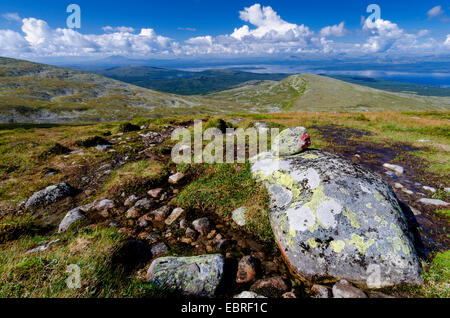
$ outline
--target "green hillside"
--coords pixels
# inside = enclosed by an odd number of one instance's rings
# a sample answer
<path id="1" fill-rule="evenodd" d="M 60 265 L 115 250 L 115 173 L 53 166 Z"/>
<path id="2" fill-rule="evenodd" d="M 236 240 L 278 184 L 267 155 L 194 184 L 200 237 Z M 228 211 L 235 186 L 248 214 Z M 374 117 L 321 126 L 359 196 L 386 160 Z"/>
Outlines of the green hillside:
<path id="1" fill-rule="evenodd" d="M 150 90 L 96 75 L 72 70 L 7 58 L 0 58 L 0 122 L 87 122 L 119 120 L 133 118 L 139 116 L 158 116 L 207 112 L 210 113 L 230 111 L 235 110 L 229 102 L 223 103 L 216 101 L 212 102 L 201 97 L 185 97 Z"/>
<path id="2" fill-rule="evenodd" d="M 119 67 L 106 70 L 94 71 L 96 74 L 111 78 L 142 87 L 164 92 L 183 95 L 194 95 L 211 93 L 230 89 L 240 84 L 250 81 L 259 80 L 271 80 L 278 81 L 286 78 L 289 75 L 283 74 L 261 74 L 228 69 L 210 70 L 199 72 L 194 72 L 159 68 L 142 66 L 136 66 L 134 67 Z"/>
<path id="3" fill-rule="evenodd" d="M 448 110 L 450 106 L 450 97 L 433 97 L 410 94 L 389 92 L 349 83 L 327 77 L 308 74 L 301 74 L 292 76 L 280 82 L 267 81 L 256 83 L 249 83 L 230 90 L 208 95 L 210 97 L 219 100 L 226 100 L 239 103 L 255 111 L 267 112 L 284 111 L 370 111 L 397 110 Z"/>

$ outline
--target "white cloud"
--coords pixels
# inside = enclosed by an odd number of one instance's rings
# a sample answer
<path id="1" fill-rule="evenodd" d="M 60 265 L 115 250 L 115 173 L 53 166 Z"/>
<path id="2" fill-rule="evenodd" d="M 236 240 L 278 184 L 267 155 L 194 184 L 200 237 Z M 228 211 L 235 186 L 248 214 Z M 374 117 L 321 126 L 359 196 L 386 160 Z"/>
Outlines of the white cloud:
<path id="1" fill-rule="evenodd" d="M 178 27 L 177 30 L 184 31 L 189 31 L 194 32 L 198 30 L 196 28 L 188 27 Z"/>
<path id="2" fill-rule="evenodd" d="M 3 14 L 2 17 L 7 20 L 12 21 L 18 22 L 20 23 L 22 19 L 21 18 L 18 13 L 5 13 L 7 14 Z"/>
<path id="3" fill-rule="evenodd" d="M 116 27 L 106 26 L 101 29 L 106 32 L 118 32 L 127 33 L 131 33 L 135 32 L 135 29 L 131 27 L 122 26 Z"/>
<path id="4" fill-rule="evenodd" d="M 256 4 L 242 10 L 239 14 L 244 24 L 236 28 L 228 34 L 213 36 L 206 34 L 191 38 L 183 42 L 179 42 L 159 34 L 154 29 L 146 28 L 138 30 L 125 26 L 105 26 L 102 34 L 84 34 L 78 30 L 61 28 L 53 29 L 43 20 L 32 18 L 22 19 L 22 33 L 6 30 L 0 30 L 0 55 L 25 58 L 60 56 L 95 56 L 118 55 L 143 58 L 174 57 L 211 55 L 262 56 L 310 55 L 316 57 L 337 55 L 341 57 L 372 56 L 395 56 L 442 54 L 449 54 L 449 38 L 444 42 L 429 37 L 429 31 L 421 30 L 415 33 L 409 33 L 393 22 L 380 19 L 373 24 L 365 20 L 359 33 L 363 37 L 363 41 L 347 43 L 341 40 L 331 40 L 330 37 L 341 37 L 349 33 L 344 22 L 330 26 L 326 26 L 316 32 L 303 24 L 298 24 L 285 21 L 271 8 Z"/>
<path id="5" fill-rule="evenodd" d="M 444 12 L 442 8 L 442 6 L 438 5 L 429 10 L 427 13 L 429 19 L 432 19 L 439 16 L 443 14 Z"/>
<path id="6" fill-rule="evenodd" d="M 450 47 L 450 34 L 448 34 L 445 43 L 444 41 L 444 45 Z"/>
<path id="7" fill-rule="evenodd" d="M 348 35 L 348 30 L 345 29 L 345 24 L 346 23 L 342 22 L 338 25 L 328 26 L 323 28 L 320 32 L 320 35 L 323 37 L 333 37 L 331 36 L 337 37 L 341 37 L 346 35 L 347 33 Z"/>

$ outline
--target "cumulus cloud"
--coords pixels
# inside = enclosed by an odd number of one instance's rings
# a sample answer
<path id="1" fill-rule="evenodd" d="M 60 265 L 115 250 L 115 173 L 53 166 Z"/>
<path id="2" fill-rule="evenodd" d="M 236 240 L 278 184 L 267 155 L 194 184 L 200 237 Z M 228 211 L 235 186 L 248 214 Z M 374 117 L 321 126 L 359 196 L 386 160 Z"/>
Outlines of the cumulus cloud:
<path id="1" fill-rule="evenodd" d="M 135 29 L 127 26 L 104 26 L 102 34 L 83 34 L 80 30 L 61 28 L 52 28 L 46 21 L 34 18 L 26 18 L 22 20 L 21 32 L 0 29 L 0 55 L 16 57 L 87 56 L 121 55 L 129 57 L 150 58 L 213 55 L 222 56 L 227 55 L 246 56 L 311 55 L 315 57 L 336 55 L 349 57 L 362 56 L 422 54 L 422 55 L 442 53 L 448 55 L 449 37 L 446 41 L 432 39 L 426 29 L 413 33 L 409 33 L 394 22 L 380 19 L 374 23 L 364 20 L 361 32 L 363 41 L 347 43 L 330 38 L 341 37 L 349 33 L 345 26 L 345 22 L 324 27 L 316 32 L 303 24 L 285 21 L 272 7 L 255 4 L 238 12 L 243 24 L 228 34 L 213 36 L 207 34 L 191 38 L 183 42 L 179 42 L 159 34 L 152 28 Z M 195 30 L 188 28 L 177 28 L 181 30 Z"/>
<path id="2" fill-rule="evenodd" d="M 177 30 L 184 31 L 189 31 L 193 32 L 198 30 L 196 28 L 188 27 L 178 27 Z"/>
<path id="3" fill-rule="evenodd" d="M 439 5 L 434 7 L 427 12 L 428 18 L 428 19 L 432 19 L 437 17 L 443 15 L 444 11 L 443 12 L 442 6 Z"/>
<path id="4" fill-rule="evenodd" d="M 320 31 L 320 35 L 323 37 L 341 37 L 346 35 L 347 33 L 348 35 L 348 30 L 345 29 L 345 23 L 343 22 L 339 23 L 341 24 L 330 26 L 325 27 Z"/>

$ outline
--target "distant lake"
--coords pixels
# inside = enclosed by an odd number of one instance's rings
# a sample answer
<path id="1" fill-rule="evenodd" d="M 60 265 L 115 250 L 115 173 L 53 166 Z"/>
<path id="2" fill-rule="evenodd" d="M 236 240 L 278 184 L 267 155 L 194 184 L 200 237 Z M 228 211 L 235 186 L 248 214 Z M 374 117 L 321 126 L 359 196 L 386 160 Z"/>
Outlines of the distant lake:
<path id="1" fill-rule="evenodd" d="M 226 66 L 215 67 L 218 68 L 230 68 L 257 73 L 285 73 L 290 74 L 307 73 L 318 74 L 335 75 L 356 76 L 410 83 L 429 85 L 433 85 L 443 87 L 450 87 L 450 73 L 437 70 L 433 72 L 418 72 L 370 70 L 334 70 L 336 69 L 331 70 L 326 68 L 322 69 L 305 65 L 228 65 Z M 210 69 L 213 67 L 205 67 L 204 69 Z M 202 68 L 198 68 L 195 70 L 204 70 Z"/>

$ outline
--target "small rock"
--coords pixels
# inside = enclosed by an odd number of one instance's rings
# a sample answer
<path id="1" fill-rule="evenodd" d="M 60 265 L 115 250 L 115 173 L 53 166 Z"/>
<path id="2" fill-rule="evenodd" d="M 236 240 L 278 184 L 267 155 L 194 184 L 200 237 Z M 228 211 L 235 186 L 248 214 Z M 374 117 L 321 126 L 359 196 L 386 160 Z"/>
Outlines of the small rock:
<path id="1" fill-rule="evenodd" d="M 47 250 L 50 246 L 57 243 L 61 241 L 60 239 L 56 239 L 56 240 L 49 242 L 46 243 L 30 250 L 24 253 L 27 255 L 30 254 Z"/>
<path id="2" fill-rule="evenodd" d="M 188 223 L 186 219 L 184 219 L 180 221 L 180 228 L 182 229 L 186 229 L 188 227 Z"/>
<path id="3" fill-rule="evenodd" d="M 402 192 L 403 192 L 409 195 L 413 195 L 414 193 L 414 192 L 406 188 L 402 188 Z"/>
<path id="4" fill-rule="evenodd" d="M 150 225 L 148 220 L 144 220 L 146 219 L 139 221 L 138 226 L 142 228 L 145 228 L 149 226 Z"/>
<path id="5" fill-rule="evenodd" d="M 259 260 L 250 256 L 245 256 L 239 261 L 238 266 L 238 270 L 237 274 L 236 281 L 238 284 L 242 283 L 246 283 L 254 279 L 256 276 L 259 264 Z"/>
<path id="6" fill-rule="evenodd" d="M 163 243 L 156 243 L 158 244 L 154 244 L 151 248 L 151 250 L 153 258 L 155 258 L 163 255 L 168 251 L 168 247 Z"/>
<path id="7" fill-rule="evenodd" d="M 135 203 L 134 208 L 135 208 L 140 211 L 143 212 L 150 210 L 153 204 L 153 201 L 149 200 L 144 198 L 140 200 Z"/>
<path id="8" fill-rule="evenodd" d="M 120 224 L 116 221 L 111 221 L 109 224 L 110 227 L 118 227 L 119 225 Z"/>
<path id="9" fill-rule="evenodd" d="M 421 212 L 417 209 L 413 207 L 408 205 L 408 206 L 411 210 L 415 216 L 421 215 Z"/>
<path id="10" fill-rule="evenodd" d="M 390 163 L 386 163 L 382 166 L 385 168 L 393 171 L 399 176 L 403 175 L 404 173 L 404 168 L 398 165 L 388 164 Z"/>
<path id="11" fill-rule="evenodd" d="M 282 298 L 291 299 L 297 298 L 295 294 L 292 292 L 286 292 L 288 293 L 284 293 L 282 296 Z"/>
<path id="12" fill-rule="evenodd" d="M 172 212 L 166 220 L 166 222 L 165 220 L 166 225 L 170 225 L 178 219 L 184 212 L 185 211 L 181 208 L 177 208 L 172 211 Z"/>
<path id="13" fill-rule="evenodd" d="M 357 288 L 351 285 L 348 281 L 344 280 L 341 280 L 334 285 L 332 289 L 333 297 L 336 298 L 367 298 L 366 294 L 364 292 Z"/>
<path id="14" fill-rule="evenodd" d="M 158 198 L 162 192 L 164 190 L 161 188 L 155 188 L 157 189 L 153 189 L 149 191 L 148 192 L 147 194 L 153 198 Z"/>
<path id="15" fill-rule="evenodd" d="M 147 276 L 148 282 L 165 290 L 172 290 L 177 292 L 186 297 L 214 297 L 218 286 L 222 279 L 224 268 L 224 260 L 223 256 L 219 254 L 213 255 L 205 255 L 189 257 L 165 257 L 159 258 L 153 261 L 148 271 Z"/>
<path id="16" fill-rule="evenodd" d="M 287 283 L 284 278 L 279 276 L 260 280 L 253 284 L 250 290 L 252 291 L 268 297 L 274 297 L 278 298 L 279 297 L 286 292 L 289 291 L 289 287 Z"/>
<path id="17" fill-rule="evenodd" d="M 101 151 L 105 151 L 111 148 L 111 145 L 97 145 L 96 148 L 96 150 Z"/>
<path id="18" fill-rule="evenodd" d="M 180 172 L 177 173 L 169 177 L 169 180 L 168 180 L 170 184 L 177 184 L 184 178 L 184 174 Z"/>
<path id="19" fill-rule="evenodd" d="M 421 203 L 427 205 L 442 206 L 446 207 L 450 205 L 450 204 L 444 201 L 436 199 L 421 198 L 419 201 Z"/>
<path id="20" fill-rule="evenodd" d="M 115 204 L 114 201 L 106 199 L 105 199 L 94 203 L 94 209 L 98 211 L 109 210 L 113 209 L 115 208 Z"/>
<path id="21" fill-rule="evenodd" d="M 430 192 L 435 193 L 436 191 L 436 189 L 432 187 L 427 186 L 423 186 L 423 189 Z"/>
<path id="22" fill-rule="evenodd" d="M 243 226 L 245 226 L 246 222 L 246 211 L 245 207 L 241 207 L 232 212 L 232 218 L 235 223 L 242 227 Z"/>
<path id="23" fill-rule="evenodd" d="M 211 230 L 211 226 L 210 222 L 208 218 L 204 217 L 196 220 L 191 224 L 193 225 L 195 230 L 199 232 L 199 233 L 203 235 L 207 235 L 210 231 Z"/>
<path id="24" fill-rule="evenodd" d="M 128 197 L 124 203 L 124 206 L 127 207 L 131 206 L 136 202 L 138 201 L 138 197 L 134 195 L 132 195 Z"/>
<path id="25" fill-rule="evenodd" d="M 288 156 L 297 154 L 308 148 L 311 144 L 310 137 L 306 131 L 305 127 L 295 127 L 283 130 L 274 140 L 274 144 L 278 146 L 278 154 L 281 156 Z"/>
<path id="26" fill-rule="evenodd" d="M 216 250 L 221 251 L 223 251 L 227 249 L 231 246 L 231 241 L 226 239 L 219 239 L 216 245 Z"/>
<path id="27" fill-rule="evenodd" d="M 244 291 L 239 294 L 233 297 L 238 299 L 240 298 L 243 299 L 249 299 L 262 298 L 266 298 L 265 296 L 259 295 L 257 293 L 249 291 Z"/>
<path id="28" fill-rule="evenodd" d="M 318 285 L 317 284 L 312 286 L 311 290 L 313 293 L 313 298 L 330 298 L 330 292 L 329 288 L 325 287 L 326 286 Z"/>
<path id="29" fill-rule="evenodd" d="M 59 226 L 58 233 L 60 233 L 64 232 L 74 223 L 85 216 L 81 209 L 78 207 L 68 212 L 61 222 Z"/>
<path id="30" fill-rule="evenodd" d="M 158 222 L 164 221 L 170 211 L 170 209 L 168 206 L 164 206 L 160 208 L 151 212 L 150 214 L 154 216 L 155 221 L 160 221 Z"/>
<path id="31" fill-rule="evenodd" d="M 140 212 L 134 207 L 130 208 L 126 213 L 126 218 L 129 219 L 135 219 L 140 217 Z"/>
<path id="32" fill-rule="evenodd" d="M 396 189 L 401 189 L 405 187 L 403 185 L 399 183 L 395 183 L 394 186 Z"/>

